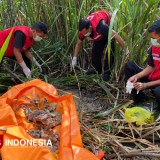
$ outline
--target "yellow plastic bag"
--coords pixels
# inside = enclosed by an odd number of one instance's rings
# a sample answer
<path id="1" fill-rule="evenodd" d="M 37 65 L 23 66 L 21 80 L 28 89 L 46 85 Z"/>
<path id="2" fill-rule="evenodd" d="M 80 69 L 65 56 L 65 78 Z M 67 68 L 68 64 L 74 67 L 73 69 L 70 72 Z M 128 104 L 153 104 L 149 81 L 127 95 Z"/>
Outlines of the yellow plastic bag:
<path id="1" fill-rule="evenodd" d="M 152 123 L 154 120 L 154 119 L 151 112 L 141 107 L 134 107 L 132 108 L 127 108 L 125 112 L 125 117 L 126 121 L 130 123 L 132 122 L 136 122 L 137 125 L 140 125 Z"/>

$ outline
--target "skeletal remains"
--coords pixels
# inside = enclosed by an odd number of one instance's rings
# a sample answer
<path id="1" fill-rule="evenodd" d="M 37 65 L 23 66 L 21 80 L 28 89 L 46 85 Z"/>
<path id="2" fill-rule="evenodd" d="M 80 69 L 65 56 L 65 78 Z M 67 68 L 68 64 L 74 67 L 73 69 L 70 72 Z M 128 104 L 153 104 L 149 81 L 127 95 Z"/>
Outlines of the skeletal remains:
<path id="1" fill-rule="evenodd" d="M 46 98 L 44 98 L 43 102 L 43 106 L 40 106 L 40 98 L 36 98 L 38 99 L 32 99 L 29 103 L 29 105 L 25 104 L 24 104 L 21 106 L 25 113 L 27 118 L 28 122 L 32 123 L 36 126 L 37 130 L 27 130 L 27 131 L 32 137 L 37 138 L 43 138 L 52 142 L 52 146 L 49 146 L 50 150 L 53 152 L 55 152 L 59 147 L 59 142 L 60 140 L 59 135 L 58 133 L 53 131 L 53 128 L 61 124 L 61 116 L 56 110 L 56 105 L 58 104 L 54 103 L 48 104 L 48 102 Z M 34 107 L 31 107 L 32 106 Z"/>

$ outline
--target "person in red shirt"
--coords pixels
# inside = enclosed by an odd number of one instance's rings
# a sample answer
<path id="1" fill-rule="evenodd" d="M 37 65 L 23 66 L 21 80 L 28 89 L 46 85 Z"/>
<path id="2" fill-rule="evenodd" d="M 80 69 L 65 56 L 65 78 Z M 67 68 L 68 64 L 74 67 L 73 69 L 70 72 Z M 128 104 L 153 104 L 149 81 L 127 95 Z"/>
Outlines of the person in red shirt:
<path id="1" fill-rule="evenodd" d="M 74 55 L 72 61 L 72 67 L 75 67 L 77 64 L 77 57 L 79 52 L 82 45 L 83 40 L 86 38 L 93 42 L 92 53 L 92 64 L 94 68 L 98 73 L 99 74 L 101 74 L 103 69 L 104 69 L 103 80 L 108 80 L 110 76 L 110 68 L 108 62 L 108 55 L 107 53 L 105 59 L 104 63 L 104 67 L 102 70 L 102 59 L 104 55 L 104 51 L 106 46 L 107 46 L 108 40 L 108 34 L 111 17 L 111 14 L 107 11 L 105 11 L 101 10 L 103 11 L 98 11 L 91 14 L 86 18 L 81 19 L 79 22 L 79 33 L 78 31 L 79 38 L 75 47 Z M 124 41 L 113 29 L 112 34 L 113 39 L 117 40 L 122 48 L 124 48 Z M 95 73 L 95 71 L 94 70 L 90 70 L 86 73 L 89 74 Z M 113 55 L 111 55 L 110 64 L 113 65 Z M 113 40 L 111 45 L 113 46 L 114 43 Z"/>
<path id="2" fill-rule="evenodd" d="M 143 102 L 147 100 L 147 95 L 142 91 L 146 89 L 151 89 L 156 98 L 157 101 L 160 108 L 160 20 L 156 20 L 149 28 L 148 31 L 150 35 L 151 41 L 152 47 L 151 45 L 151 50 L 148 57 L 148 65 L 143 69 L 136 64 L 136 63 L 131 61 L 127 62 L 124 66 L 124 70 L 125 76 L 126 81 L 131 81 L 129 82 L 133 83 L 134 88 L 131 93 L 133 97 L 133 99 L 136 105 L 137 104 Z M 137 95 L 137 91 L 138 89 L 139 93 Z"/>
<path id="3" fill-rule="evenodd" d="M 14 27 L 6 29 L 2 31 L 0 31 L 0 46 L 1 48 L 3 44 L 12 29 L 13 28 L 13 30 L 10 41 L 9 42 L 8 47 L 4 55 L 4 56 L 17 60 L 17 61 L 22 68 L 23 71 L 26 77 L 30 78 L 31 76 L 31 60 L 39 68 L 41 72 L 42 70 L 41 66 L 32 55 L 30 51 L 30 49 L 34 42 L 37 41 L 37 42 L 41 40 L 47 33 L 47 28 L 45 24 L 41 22 L 37 22 L 31 28 L 27 26 L 14 26 Z"/>

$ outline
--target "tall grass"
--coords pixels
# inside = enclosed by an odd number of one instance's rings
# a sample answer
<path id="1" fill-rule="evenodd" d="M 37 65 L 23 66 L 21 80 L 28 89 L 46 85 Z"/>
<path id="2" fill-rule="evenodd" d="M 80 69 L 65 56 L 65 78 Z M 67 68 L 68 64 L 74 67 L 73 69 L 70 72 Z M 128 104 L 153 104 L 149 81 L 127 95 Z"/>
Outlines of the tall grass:
<path id="1" fill-rule="evenodd" d="M 129 59 L 136 61 L 136 62 L 141 65 L 148 54 L 145 54 L 149 47 L 150 38 L 147 30 L 151 23 L 158 18 L 160 18 L 159 13 L 160 12 L 158 6 L 159 0 L 62 0 L 9 0 L 0 0 L 0 30 L 16 25 L 27 25 L 31 26 L 38 21 L 43 21 L 48 26 L 49 30 L 47 37 L 41 42 L 34 45 L 31 50 L 38 61 L 42 64 L 43 71 L 41 78 L 50 83 L 55 84 L 69 86 L 77 84 L 77 78 L 79 87 L 79 83 L 84 86 L 88 92 L 91 88 L 95 93 L 96 91 L 98 96 L 102 96 L 102 92 L 96 90 L 100 90 L 104 92 L 103 96 L 108 95 L 109 106 L 113 108 L 115 106 L 119 103 L 118 98 L 123 99 L 124 95 L 120 95 L 122 88 L 121 84 L 116 85 L 104 82 L 96 76 L 87 76 L 82 74 L 74 76 L 74 72 L 70 71 L 71 56 L 73 55 L 74 50 L 78 37 L 77 32 L 79 19 L 86 16 L 90 13 L 102 9 L 109 10 L 113 15 L 112 24 L 110 29 L 110 33 L 113 25 L 113 29 L 125 40 L 125 46 L 129 51 L 128 56 L 117 43 L 114 55 L 115 57 L 115 62 L 112 74 L 112 80 L 120 80 L 123 76 L 123 64 Z M 81 50 L 78 58 L 80 66 L 85 69 L 90 65 L 90 56 L 92 44 L 86 40 Z M 18 83 L 8 74 L 0 72 L 0 94 L 8 89 L 8 86 Z M 39 72 L 33 68 L 34 77 L 39 76 Z M 13 66 L 10 70 L 16 70 L 16 65 Z M 109 45 L 111 41 L 111 37 L 109 37 Z M 10 65 L 13 63 L 5 63 Z M 108 145 L 104 147 L 108 149 Z M 110 126 L 106 129 L 111 129 Z"/>
<path id="2" fill-rule="evenodd" d="M 115 57 L 115 62 L 114 73 L 116 77 L 116 79 L 119 79 L 122 73 L 122 69 L 124 62 L 128 59 L 136 61 L 139 65 L 142 65 L 144 61 L 147 56 L 147 54 L 143 54 L 147 52 L 149 44 L 149 35 L 147 31 L 148 28 L 153 21 L 156 20 L 156 15 L 158 12 L 158 2 L 157 0 L 149 1 L 145 1 L 139 0 L 135 1 L 131 0 L 126 0 L 120 1 L 122 0 L 118 0 L 116 1 L 109 1 L 111 2 L 105 1 L 105 2 L 110 8 L 112 12 L 116 9 L 118 9 L 118 11 L 114 20 L 114 30 L 116 30 L 121 36 L 125 41 L 125 48 L 129 48 L 129 55 L 126 55 L 124 51 L 122 52 L 120 48 L 116 48 Z"/>
<path id="3" fill-rule="evenodd" d="M 73 55 L 75 45 L 78 38 L 77 34 L 78 24 L 79 19 L 88 15 L 88 14 L 97 10 L 104 9 L 108 10 L 112 13 L 117 10 L 115 18 L 113 20 L 113 29 L 124 39 L 129 50 L 129 54 L 127 57 L 131 59 L 136 61 L 138 64 L 142 64 L 146 56 L 144 56 L 148 48 L 149 42 L 149 36 L 147 32 L 147 29 L 152 22 L 157 19 L 158 9 L 158 0 L 136 0 L 138 1 L 130 0 L 99 0 L 101 1 L 93 0 L 76 0 L 78 1 L 72 0 L 61 1 L 55 0 L 33 0 L 35 1 L 27 0 L 2 0 L 0 3 L 0 24 L 1 22 L 0 28 L 1 30 L 8 27 L 15 25 L 27 25 L 31 26 L 37 21 L 42 21 L 46 23 L 49 29 L 49 33 L 42 43 L 33 46 L 34 54 L 43 65 L 44 69 L 46 75 L 53 73 L 58 70 L 59 75 L 66 75 L 71 74 L 69 71 L 69 64 L 71 61 L 70 57 Z M 118 80 L 121 75 L 123 65 L 126 60 L 126 55 L 117 44 L 115 55 L 115 65 L 112 73 L 114 78 Z M 90 61 L 90 54 L 91 44 L 88 42 L 86 40 L 79 56 L 79 61 L 82 68 L 88 66 Z M 64 67 L 68 67 L 66 70 L 65 74 L 59 73 L 64 70 Z"/>

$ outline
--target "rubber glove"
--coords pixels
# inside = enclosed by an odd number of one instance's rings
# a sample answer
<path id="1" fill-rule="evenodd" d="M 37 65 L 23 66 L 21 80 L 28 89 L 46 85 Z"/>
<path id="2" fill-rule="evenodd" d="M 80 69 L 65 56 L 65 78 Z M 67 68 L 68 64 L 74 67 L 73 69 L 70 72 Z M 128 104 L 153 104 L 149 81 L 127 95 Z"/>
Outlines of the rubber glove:
<path id="1" fill-rule="evenodd" d="M 40 70 L 40 72 L 42 72 L 42 68 L 40 64 L 38 63 L 34 57 L 33 58 L 33 62 Z"/>
<path id="2" fill-rule="evenodd" d="M 133 83 L 132 83 L 129 81 L 127 81 L 126 88 L 126 93 L 132 94 L 131 93 L 133 88 L 134 88 Z"/>
<path id="3" fill-rule="evenodd" d="M 31 78 L 31 71 L 26 65 L 24 61 L 22 61 L 22 62 L 18 64 L 21 66 L 24 73 L 27 78 Z"/>
<path id="4" fill-rule="evenodd" d="M 72 67 L 74 68 L 77 64 L 77 57 L 74 56 L 72 60 Z"/>

